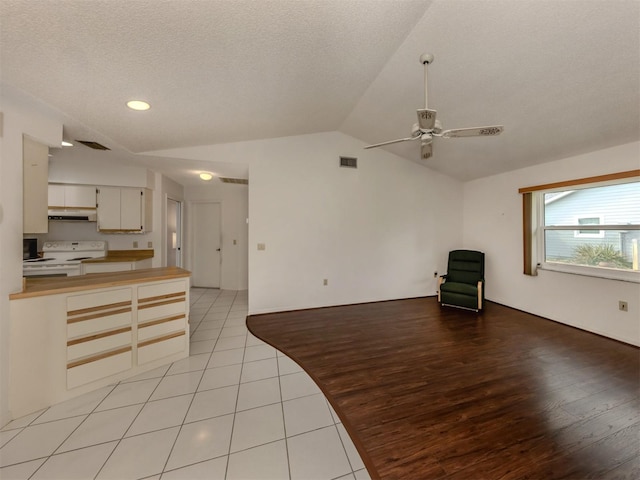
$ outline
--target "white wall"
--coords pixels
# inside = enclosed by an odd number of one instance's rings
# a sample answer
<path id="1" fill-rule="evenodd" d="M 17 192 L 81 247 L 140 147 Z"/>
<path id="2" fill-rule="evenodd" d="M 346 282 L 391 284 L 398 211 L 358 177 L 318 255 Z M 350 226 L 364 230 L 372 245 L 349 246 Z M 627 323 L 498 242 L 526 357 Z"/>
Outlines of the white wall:
<path id="1" fill-rule="evenodd" d="M 0 315 L 0 425 L 7 423 L 10 419 L 8 408 L 9 346 L 10 321 L 9 316 L 9 294 L 20 291 L 22 286 L 22 208 L 22 142 L 23 134 L 28 135 L 40 142 L 50 146 L 59 146 L 62 139 L 62 124 L 54 113 L 26 98 L 16 95 L 10 95 L 10 88 L 3 86 L 0 102 L 0 109 L 3 113 L 3 127 L 0 136 Z"/>
<path id="2" fill-rule="evenodd" d="M 429 169 L 381 150 L 363 150 L 364 143 L 338 132 L 328 132 L 301 136 L 174 149 L 153 153 L 160 156 L 249 164 L 249 231 L 248 244 L 249 312 L 255 313 L 431 295 L 437 292 L 433 271 L 444 272 L 448 251 L 462 246 L 462 184 Z M 340 155 L 359 157 L 359 168 L 351 171 L 338 166 Z M 200 195 L 189 187 L 184 194 L 189 198 L 196 198 Z M 257 243 L 266 243 L 265 251 L 257 251 Z M 323 278 L 330 283 L 323 287 Z"/>
<path id="3" fill-rule="evenodd" d="M 185 258 L 185 268 L 191 269 L 195 260 L 191 254 L 192 250 L 193 231 L 199 227 L 191 222 L 190 208 L 195 202 L 211 202 L 220 203 L 221 211 L 222 260 L 220 285 L 222 289 L 237 290 L 246 290 L 248 286 L 248 227 L 246 221 L 248 217 L 248 187 L 243 185 L 225 184 L 214 178 L 211 182 L 198 186 L 190 186 L 185 189 L 185 198 L 186 202 L 184 215 L 185 221 L 185 238 L 183 244 L 187 246 Z"/>
<path id="4" fill-rule="evenodd" d="M 424 167 L 381 150 L 363 150 L 364 143 L 337 132 L 262 141 L 259 155 L 250 157 L 249 218 L 249 312 L 255 313 L 433 295 L 437 292 L 434 271 L 442 272 L 446 264 L 447 252 L 453 247 L 461 247 L 462 184 Z M 358 169 L 354 170 L 339 167 L 340 155 L 358 157 Z M 265 243 L 265 251 L 257 251 L 257 243 Z M 328 285 L 322 286 L 326 277 Z"/>
<path id="5" fill-rule="evenodd" d="M 464 185 L 464 248 L 480 249 L 486 253 L 486 295 L 487 299 L 586 330 L 640 346 L 640 284 L 540 270 L 537 277 L 523 275 L 522 244 L 522 201 L 517 189 L 524 187 L 636 169 L 640 168 L 640 143 L 636 142 L 469 182 Z M 618 310 L 618 300 L 628 301 L 629 311 L 624 313 Z"/>

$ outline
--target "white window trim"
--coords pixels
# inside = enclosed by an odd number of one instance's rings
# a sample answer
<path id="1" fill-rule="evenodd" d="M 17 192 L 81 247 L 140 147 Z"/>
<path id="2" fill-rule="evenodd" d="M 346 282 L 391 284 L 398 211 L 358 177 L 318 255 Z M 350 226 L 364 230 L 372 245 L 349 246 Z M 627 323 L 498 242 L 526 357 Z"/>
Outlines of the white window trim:
<path id="1" fill-rule="evenodd" d="M 550 262 L 543 262 L 537 265 L 538 270 L 558 272 L 562 273 L 615 280 L 636 283 L 640 283 L 640 272 L 636 271 L 614 269 L 603 267 L 594 267 L 566 264 Z"/>

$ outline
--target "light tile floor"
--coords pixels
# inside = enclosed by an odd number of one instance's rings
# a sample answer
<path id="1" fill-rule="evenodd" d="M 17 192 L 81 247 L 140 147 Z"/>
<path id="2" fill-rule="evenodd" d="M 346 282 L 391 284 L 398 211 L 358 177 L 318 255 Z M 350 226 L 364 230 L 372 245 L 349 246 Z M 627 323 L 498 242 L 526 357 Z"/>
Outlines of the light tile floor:
<path id="1" fill-rule="evenodd" d="M 194 479 L 277 479 L 307 480 L 318 479 L 369 479 L 369 475 L 342 424 L 315 383 L 296 363 L 249 333 L 246 328 L 247 292 L 191 288 L 191 354 L 188 358 L 73 399 L 11 422 L 0 430 L 0 479 L 11 479 Z"/>

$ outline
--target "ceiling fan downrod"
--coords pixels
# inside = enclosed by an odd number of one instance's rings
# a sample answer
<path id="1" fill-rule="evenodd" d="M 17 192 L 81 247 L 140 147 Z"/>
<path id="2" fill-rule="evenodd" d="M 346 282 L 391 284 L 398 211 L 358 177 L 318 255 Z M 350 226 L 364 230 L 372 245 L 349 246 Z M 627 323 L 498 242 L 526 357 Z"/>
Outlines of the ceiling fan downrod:
<path id="1" fill-rule="evenodd" d="M 424 65 L 424 88 L 425 110 L 429 109 L 428 108 L 428 91 L 427 72 L 427 68 L 429 64 L 433 63 L 435 57 L 431 54 L 425 54 L 420 55 L 420 63 Z"/>

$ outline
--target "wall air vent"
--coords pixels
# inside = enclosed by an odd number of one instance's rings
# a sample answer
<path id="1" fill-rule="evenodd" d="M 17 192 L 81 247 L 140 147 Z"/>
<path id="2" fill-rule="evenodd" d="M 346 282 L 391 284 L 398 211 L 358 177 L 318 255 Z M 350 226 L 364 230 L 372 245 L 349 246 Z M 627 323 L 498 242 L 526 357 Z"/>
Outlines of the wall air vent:
<path id="1" fill-rule="evenodd" d="M 233 178 L 223 177 L 219 177 L 222 182 L 225 183 L 235 184 L 244 185 L 248 185 L 248 179 Z"/>
<path id="2" fill-rule="evenodd" d="M 345 157 L 341 156 L 340 159 L 340 167 L 353 168 L 357 168 L 357 158 L 355 157 Z"/>
<path id="3" fill-rule="evenodd" d="M 90 148 L 98 150 L 110 150 L 109 148 L 97 142 L 93 141 L 75 140 L 78 142 Z"/>

